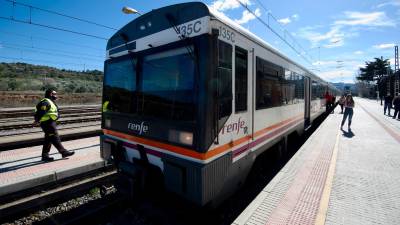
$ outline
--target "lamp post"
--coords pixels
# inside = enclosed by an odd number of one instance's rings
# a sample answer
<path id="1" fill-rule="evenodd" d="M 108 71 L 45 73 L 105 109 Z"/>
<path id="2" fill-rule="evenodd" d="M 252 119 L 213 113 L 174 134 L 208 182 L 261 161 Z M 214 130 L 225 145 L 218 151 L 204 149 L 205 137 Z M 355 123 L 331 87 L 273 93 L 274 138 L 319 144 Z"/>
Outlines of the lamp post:
<path id="1" fill-rule="evenodd" d="M 140 12 L 135 9 L 134 9 L 130 7 L 126 7 L 126 6 L 122 8 L 122 12 L 126 14 L 137 14 L 142 15 Z"/>

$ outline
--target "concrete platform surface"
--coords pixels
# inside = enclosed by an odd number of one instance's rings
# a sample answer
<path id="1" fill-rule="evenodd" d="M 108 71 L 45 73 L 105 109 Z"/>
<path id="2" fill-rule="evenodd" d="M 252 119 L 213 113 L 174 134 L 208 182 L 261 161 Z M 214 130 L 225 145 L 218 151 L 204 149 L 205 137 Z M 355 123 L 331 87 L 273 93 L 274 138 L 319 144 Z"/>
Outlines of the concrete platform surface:
<path id="1" fill-rule="evenodd" d="M 99 168 L 104 167 L 105 163 L 100 156 L 99 137 L 87 138 L 62 142 L 65 148 L 69 150 L 76 151 L 74 155 L 70 157 L 62 159 L 61 155 L 53 146 L 50 152 L 50 156 L 56 159 L 52 162 L 45 162 L 41 161 L 41 154 L 42 146 L 37 146 L 6 151 L 0 151 L 0 196 L 52 182 L 71 176 L 90 171 Z"/>
<path id="2" fill-rule="evenodd" d="M 336 107 L 334 114 L 330 114 L 327 118 L 294 156 L 232 224 L 236 225 L 247 224 L 251 225 L 266 224 L 355 224 L 400 224 L 400 121 L 383 114 L 383 108 L 378 101 L 355 98 L 355 104 L 353 122 L 349 131 L 346 121 L 343 131 L 339 129 L 343 114 L 339 114 L 340 108 Z"/>

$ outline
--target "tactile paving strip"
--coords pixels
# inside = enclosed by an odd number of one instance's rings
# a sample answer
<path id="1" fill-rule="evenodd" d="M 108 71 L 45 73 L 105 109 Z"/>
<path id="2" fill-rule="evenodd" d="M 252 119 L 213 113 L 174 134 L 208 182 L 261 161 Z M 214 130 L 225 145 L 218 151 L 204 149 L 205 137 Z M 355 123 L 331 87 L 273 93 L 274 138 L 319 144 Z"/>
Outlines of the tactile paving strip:
<path id="1" fill-rule="evenodd" d="M 331 157 L 334 147 L 338 130 L 331 127 L 338 127 L 340 120 L 339 116 L 330 116 L 317 130 L 309 139 L 305 144 L 279 173 L 274 178 L 257 198 L 260 203 L 251 213 L 245 221 L 235 221 L 234 224 L 274 224 L 313 224 L 318 211 L 321 196 L 324 186 L 327 172 L 329 168 Z"/>

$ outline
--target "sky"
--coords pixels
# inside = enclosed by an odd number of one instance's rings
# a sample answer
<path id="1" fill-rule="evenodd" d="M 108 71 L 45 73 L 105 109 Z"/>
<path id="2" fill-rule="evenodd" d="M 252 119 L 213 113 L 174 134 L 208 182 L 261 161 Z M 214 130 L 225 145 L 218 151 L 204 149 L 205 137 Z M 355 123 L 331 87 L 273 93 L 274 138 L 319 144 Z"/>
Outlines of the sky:
<path id="1" fill-rule="evenodd" d="M 354 83 L 359 68 L 365 66 L 365 62 L 372 61 L 377 57 L 390 60 L 392 68 L 394 68 L 394 46 L 400 44 L 400 0 L 337 0 L 333 1 L 297 0 L 208 0 L 203 2 L 223 14 L 261 38 L 290 58 L 330 82 Z M 120 10 L 125 6 L 132 7 L 143 14 L 157 8 L 183 2 L 179 0 L 150 0 L 144 1 L 124 0 L 15 0 L 0 0 L 0 62 L 23 62 L 74 70 L 103 70 L 107 40 L 120 28 L 140 15 L 136 14 L 125 14 Z M 238 1 L 242 2 L 251 12 L 241 5 Z"/>

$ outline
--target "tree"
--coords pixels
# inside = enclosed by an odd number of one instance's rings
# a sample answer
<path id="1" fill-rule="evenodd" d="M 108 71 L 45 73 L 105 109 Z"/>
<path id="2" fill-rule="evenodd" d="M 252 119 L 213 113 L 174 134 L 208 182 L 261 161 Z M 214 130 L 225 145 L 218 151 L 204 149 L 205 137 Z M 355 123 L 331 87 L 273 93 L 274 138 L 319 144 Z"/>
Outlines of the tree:
<path id="1" fill-rule="evenodd" d="M 360 68 L 360 73 L 358 77 L 357 75 L 357 79 L 361 81 L 369 81 L 367 82 L 377 81 L 379 84 L 382 78 L 382 77 L 391 73 L 390 63 L 388 59 L 383 60 L 383 58 L 375 58 L 374 57 L 375 61 L 369 62 L 365 62 L 366 66 L 364 68 Z"/>
<path id="2" fill-rule="evenodd" d="M 392 72 L 390 65 L 389 59 L 385 59 L 385 61 L 382 57 L 380 58 L 374 58 L 375 61 L 370 62 L 366 62 L 366 66 L 364 68 L 360 68 L 360 71 L 359 76 L 355 77 L 360 81 L 365 81 L 369 83 L 375 81 L 377 85 L 375 90 L 379 91 L 381 99 L 382 99 L 383 94 L 384 96 L 387 92 L 387 88 L 385 76 L 391 74 Z"/>

